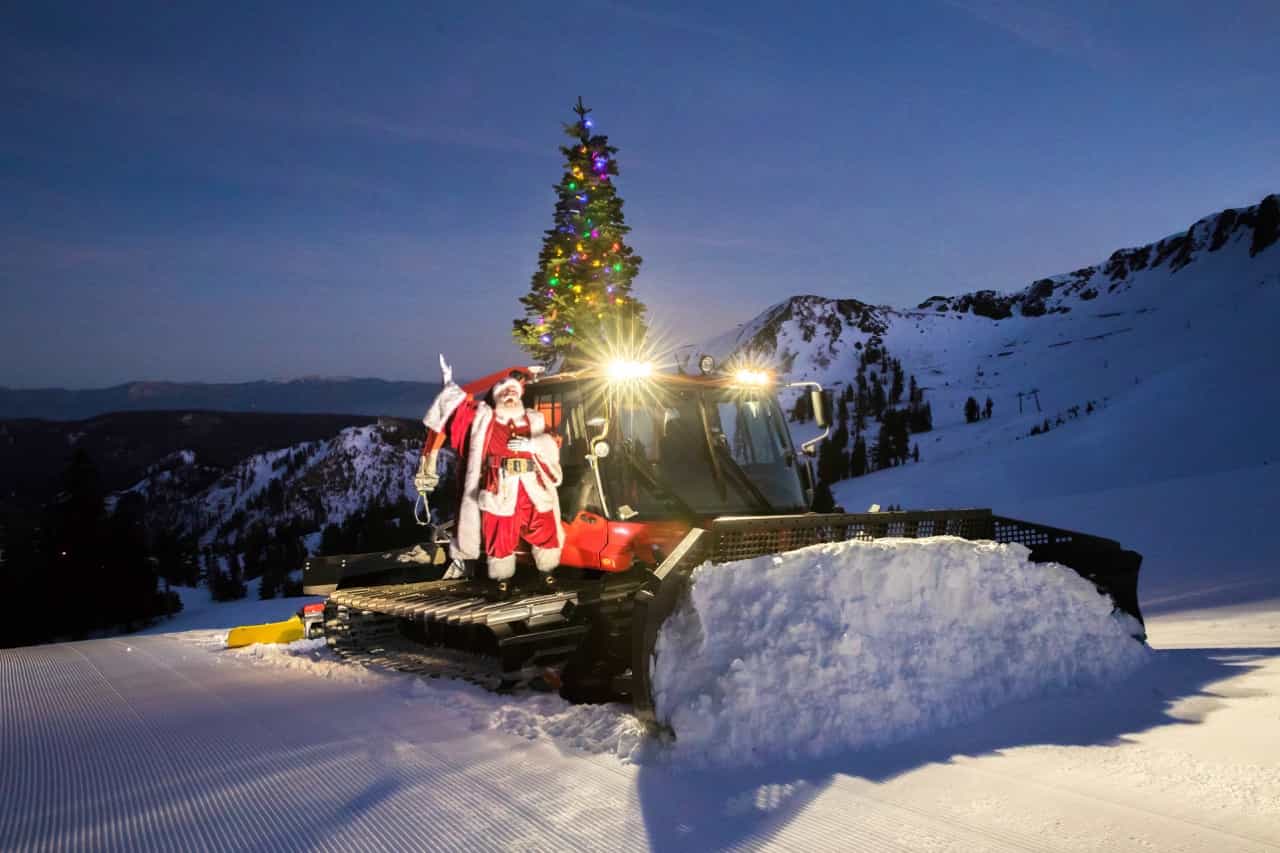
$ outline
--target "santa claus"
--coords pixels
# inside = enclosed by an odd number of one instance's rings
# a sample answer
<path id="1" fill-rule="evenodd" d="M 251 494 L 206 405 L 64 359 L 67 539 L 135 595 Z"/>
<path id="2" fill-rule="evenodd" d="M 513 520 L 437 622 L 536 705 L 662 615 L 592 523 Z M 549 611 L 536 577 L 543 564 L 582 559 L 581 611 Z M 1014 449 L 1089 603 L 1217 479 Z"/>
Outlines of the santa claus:
<path id="1" fill-rule="evenodd" d="M 423 417 L 428 435 L 416 481 L 419 491 L 427 493 L 437 485 L 435 451 L 447 442 L 463 461 L 457 521 L 449 548 L 454 562 L 445 577 L 465 576 L 465 562 L 486 554 L 489 577 L 503 583 L 515 574 L 516 548 L 522 539 L 530 545 L 535 565 L 549 584 L 553 582 L 552 570 L 558 565 L 564 540 L 556 489 L 562 481 L 559 446 L 540 412 L 525 408 L 522 400 L 527 376 L 518 370 L 497 382 L 489 393 L 490 402 L 475 400 L 452 380 L 451 370 L 442 355 L 440 360 L 445 386 Z"/>

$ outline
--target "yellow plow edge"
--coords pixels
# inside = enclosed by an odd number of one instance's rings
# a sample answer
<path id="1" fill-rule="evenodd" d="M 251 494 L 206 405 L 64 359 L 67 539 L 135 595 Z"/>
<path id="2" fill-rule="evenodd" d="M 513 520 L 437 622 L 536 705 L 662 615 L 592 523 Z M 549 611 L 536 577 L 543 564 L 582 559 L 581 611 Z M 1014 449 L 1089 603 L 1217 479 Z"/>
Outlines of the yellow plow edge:
<path id="1" fill-rule="evenodd" d="M 295 615 L 289 619 L 278 622 L 236 627 L 229 631 L 226 642 L 227 648 L 236 648 L 259 643 L 290 643 L 304 638 L 304 626 L 299 616 Z"/>

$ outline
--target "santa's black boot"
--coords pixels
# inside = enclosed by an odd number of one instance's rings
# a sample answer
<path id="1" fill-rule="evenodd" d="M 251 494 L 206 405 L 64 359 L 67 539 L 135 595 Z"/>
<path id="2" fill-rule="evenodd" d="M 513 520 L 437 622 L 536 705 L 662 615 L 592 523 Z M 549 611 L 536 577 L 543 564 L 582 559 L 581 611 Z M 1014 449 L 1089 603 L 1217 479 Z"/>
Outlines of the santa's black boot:
<path id="1" fill-rule="evenodd" d="M 488 571 L 489 579 L 486 585 L 485 597 L 494 601 L 499 601 L 510 597 L 514 590 L 514 579 L 516 558 L 514 554 L 500 558 L 490 557 L 488 561 Z"/>
<path id="2" fill-rule="evenodd" d="M 510 579 L 487 579 L 484 583 L 484 596 L 487 600 L 496 602 L 505 600 L 511 597 L 513 590 L 513 585 Z"/>

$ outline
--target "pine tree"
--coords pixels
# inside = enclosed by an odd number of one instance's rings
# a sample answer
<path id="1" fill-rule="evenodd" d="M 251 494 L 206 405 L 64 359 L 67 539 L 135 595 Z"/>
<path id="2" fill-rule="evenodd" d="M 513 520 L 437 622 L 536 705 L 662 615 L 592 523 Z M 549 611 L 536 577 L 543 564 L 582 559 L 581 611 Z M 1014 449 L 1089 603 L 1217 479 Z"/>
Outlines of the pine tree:
<path id="1" fill-rule="evenodd" d="M 578 351 L 581 343 L 596 347 L 608 342 L 617 346 L 638 347 L 646 334 L 645 306 L 632 296 L 632 282 L 642 262 L 624 240 L 630 229 L 624 223 L 621 201 L 610 178 L 617 175 L 616 148 L 609 145 L 607 136 L 596 134 L 588 110 L 579 98 L 574 110 L 579 120 L 563 127 L 574 143 L 560 147 L 567 163 L 558 185 L 553 228 L 547 231 L 528 293 L 521 298 L 525 316 L 513 322 L 513 339 L 540 362 L 548 363 Z"/>
<path id="2" fill-rule="evenodd" d="M 993 411 L 993 402 L 991 398 L 987 396 L 983 412 L 984 419 L 990 419 Z"/>
<path id="3" fill-rule="evenodd" d="M 243 575 L 243 566 L 237 553 L 232 553 L 228 559 L 227 587 L 229 599 L 236 600 L 244 598 L 247 592 Z"/>
<path id="4" fill-rule="evenodd" d="M 979 419 L 980 413 L 980 408 L 978 403 L 974 397 L 970 396 L 965 403 L 964 410 L 965 418 L 967 423 L 974 423 Z"/>
<path id="5" fill-rule="evenodd" d="M 84 638 L 90 630 L 101 626 L 97 610 L 109 579 L 105 573 L 103 547 L 106 537 L 106 520 L 103 501 L 105 495 L 96 466 L 83 449 L 76 449 L 63 476 L 63 489 L 55 503 L 49 524 L 53 549 L 50 576 L 55 579 L 53 588 L 66 591 L 54 618 L 60 629 L 78 640 Z"/>
<path id="6" fill-rule="evenodd" d="M 830 438 L 823 443 L 819 451 L 817 468 L 819 479 L 829 484 L 834 483 L 844 478 L 848 470 L 849 462 L 844 450 L 848 440 L 848 430 L 846 425 L 842 424 L 837 426 Z"/>
<path id="7" fill-rule="evenodd" d="M 870 390 L 870 413 L 873 419 L 879 419 L 883 413 L 887 404 L 887 401 L 883 385 L 876 381 L 873 374 Z"/>
<path id="8" fill-rule="evenodd" d="M 850 455 L 850 460 L 849 475 L 852 477 L 863 476 L 867 471 L 867 450 L 865 440 L 860 433 L 855 440 L 853 449 Z"/>
<path id="9" fill-rule="evenodd" d="M 834 498 L 829 485 L 824 481 L 819 481 L 815 487 L 814 492 L 814 496 L 811 508 L 813 512 L 820 513 L 826 513 L 833 512 L 835 508 Z"/>
<path id="10" fill-rule="evenodd" d="M 794 423 L 803 424 L 812 419 L 812 405 L 810 397 L 807 393 L 801 393 L 797 397 L 791 412 L 791 419 Z"/>
<path id="11" fill-rule="evenodd" d="M 1280 239 L 1280 196 L 1273 194 L 1263 199 L 1259 206 L 1255 222 L 1249 255 L 1253 257 Z"/>

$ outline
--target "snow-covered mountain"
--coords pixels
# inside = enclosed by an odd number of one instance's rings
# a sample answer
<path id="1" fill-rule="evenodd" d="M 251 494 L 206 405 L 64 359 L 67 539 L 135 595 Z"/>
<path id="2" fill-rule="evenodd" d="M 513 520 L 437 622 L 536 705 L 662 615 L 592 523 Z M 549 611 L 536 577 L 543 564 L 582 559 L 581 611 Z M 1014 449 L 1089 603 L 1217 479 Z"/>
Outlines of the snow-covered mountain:
<path id="1" fill-rule="evenodd" d="M 934 296 L 912 310 L 870 305 L 855 299 L 799 295 L 771 307 L 752 321 L 701 346 L 719 359 L 744 358 L 772 363 L 792 379 L 814 379 L 831 386 L 852 381 L 859 353 L 874 338 L 916 378 L 933 408 L 935 427 L 964 422 L 963 404 L 968 397 L 994 400 L 993 420 L 1024 436 L 1038 422 L 1103 405 L 1180 365 L 1222 352 L 1266 332 L 1253 312 L 1280 288 L 1280 196 L 1271 195 L 1253 207 L 1226 211 L 1197 220 L 1188 230 L 1141 247 L 1117 250 L 1106 262 L 1046 278 L 1011 292 L 984 290 L 952 297 Z"/>
<path id="2" fill-rule="evenodd" d="M 1280 315 L 1280 199 L 1272 194 L 1256 207 L 1219 213 L 1152 245 L 1120 251 L 1103 264 L 1036 282 L 1011 294 L 991 291 L 928 300 L 916 309 L 904 310 L 809 296 L 795 297 L 706 347 L 716 355 L 770 359 L 796 378 L 812 378 L 834 386 L 852 379 L 860 352 L 873 338 L 918 381 L 933 412 L 933 431 L 910 436 L 920 449 L 921 463 L 896 466 L 835 484 L 834 501 L 852 511 L 875 504 L 914 508 L 976 506 L 1114 538 L 1145 555 L 1140 597 L 1146 610 L 1280 594 L 1274 566 L 1280 535 L 1273 523 L 1280 483 L 1273 427 L 1280 418 L 1280 389 L 1271 375 L 1280 358 L 1274 319 Z M 993 400 L 992 418 L 968 423 L 963 406 L 968 398 Z"/>
<path id="3" fill-rule="evenodd" d="M 249 456 L 216 479 L 212 484 L 193 490 L 191 485 L 207 481 L 197 454 L 183 450 L 119 496 L 134 494 L 144 498 L 150 525 L 195 540 L 201 548 L 232 549 L 255 531 L 273 536 L 288 530 L 304 537 L 313 552 L 325 525 L 341 525 L 354 515 L 375 506 L 408 507 L 414 494 L 412 482 L 421 439 L 401 423 L 388 422 L 345 429 L 332 438 L 302 443 Z"/>

